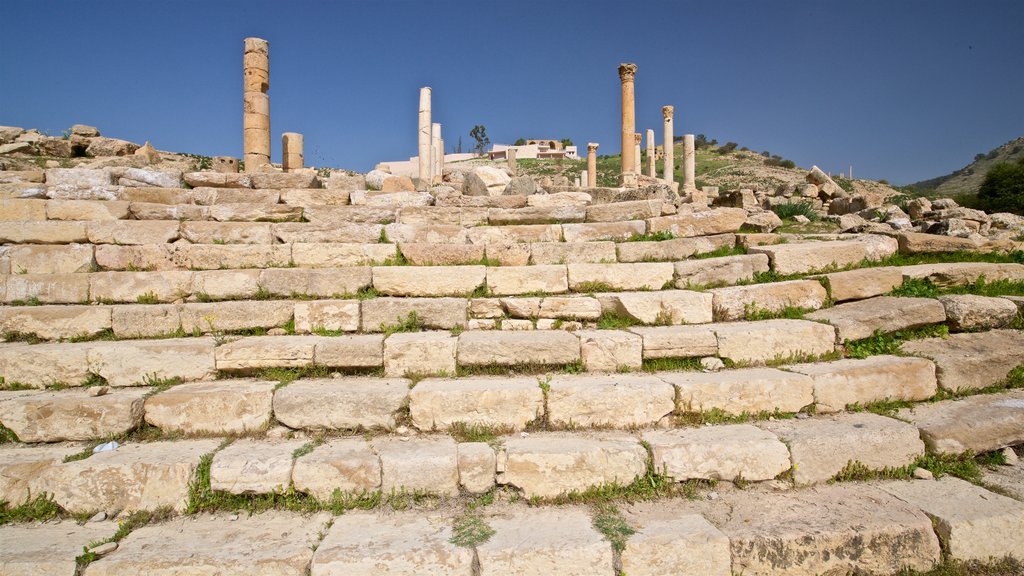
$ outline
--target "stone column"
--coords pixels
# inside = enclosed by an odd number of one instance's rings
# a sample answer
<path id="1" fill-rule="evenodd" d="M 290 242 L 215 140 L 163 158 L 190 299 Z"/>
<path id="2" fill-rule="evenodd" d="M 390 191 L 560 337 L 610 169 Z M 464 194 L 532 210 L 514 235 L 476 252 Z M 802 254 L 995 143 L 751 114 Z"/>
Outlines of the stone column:
<path id="1" fill-rule="evenodd" d="M 282 138 L 282 167 L 284 172 L 290 172 L 304 167 L 304 159 L 303 150 L 304 142 L 303 135 L 298 133 L 283 133 Z"/>
<path id="2" fill-rule="evenodd" d="M 581 187 L 587 187 L 589 184 L 589 174 L 588 170 L 582 170 L 579 179 Z"/>
<path id="3" fill-rule="evenodd" d="M 674 106 L 663 106 L 662 111 L 664 122 L 663 147 L 664 148 L 663 163 L 663 179 L 670 182 L 674 181 L 674 133 L 673 126 Z"/>
<path id="4" fill-rule="evenodd" d="M 621 84 L 622 109 L 621 124 L 621 138 L 622 148 L 621 169 L 622 173 L 633 172 L 635 168 L 634 153 L 635 113 L 634 83 L 637 65 L 630 63 L 622 63 L 618 68 Z"/>
<path id="5" fill-rule="evenodd" d="M 587 143 L 587 170 L 588 178 L 587 187 L 593 188 L 598 186 L 597 185 L 596 153 L 599 146 L 598 143 Z"/>
<path id="6" fill-rule="evenodd" d="M 695 140 L 693 134 L 686 134 L 683 140 L 683 177 L 682 188 L 685 193 L 691 191 L 695 188 Z"/>
<path id="7" fill-rule="evenodd" d="M 506 148 L 506 157 L 508 168 L 513 177 L 517 175 L 517 152 L 516 148 Z"/>
<path id="8" fill-rule="evenodd" d="M 432 159 L 431 170 L 431 185 L 440 183 L 443 166 L 443 148 L 441 144 L 441 123 L 432 123 L 431 134 L 431 155 Z"/>
<path id="9" fill-rule="evenodd" d="M 657 178 L 656 167 L 655 137 L 653 129 L 648 129 L 646 132 L 647 143 L 646 141 L 647 157 L 648 155 L 647 162 L 648 175 L 652 178 Z"/>
<path id="10" fill-rule="evenodd" d="M 642 173 L 642 156 L 641 152 L 642 136 L 640 133 L 634 133 L 634 163 L 632 172 L 638 175 Z"/>
<path id="11" fill-rule="evenodd" d="M 269 42 L 259 38 L 246 38 L 244 42 L 243 101 L 243 125 L 244 129 L 243 148 L 243 157 L 246 172 L 259 172 L 262 166 L 270 163 L 271 139 L 269 109 Z"/>
<path id="12" fill-rule="evenodd" d="M 429 187 L 431 172 L 431 87 L 423 87 L 420 91 L 418 125 L 418 178 L 417 189 L 423 190 Z"/>

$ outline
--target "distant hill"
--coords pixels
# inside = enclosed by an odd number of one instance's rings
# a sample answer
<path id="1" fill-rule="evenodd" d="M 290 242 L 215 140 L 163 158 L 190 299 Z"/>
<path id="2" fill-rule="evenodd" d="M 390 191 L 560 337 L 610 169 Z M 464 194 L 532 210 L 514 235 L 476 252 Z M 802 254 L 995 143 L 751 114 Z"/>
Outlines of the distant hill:
<path id="1" fill-rule="evenodd" d="M 1024 157 L 1024 137 L 1020 137 L 983 154 L 979 153 L 972 163 L 948 175 L 917 182 L 908 186 L 919 194 L 934 197 L 962 197 L 975 195 L 989 169 L 994 165 L 1001 162 L 1013 162 Z"/>

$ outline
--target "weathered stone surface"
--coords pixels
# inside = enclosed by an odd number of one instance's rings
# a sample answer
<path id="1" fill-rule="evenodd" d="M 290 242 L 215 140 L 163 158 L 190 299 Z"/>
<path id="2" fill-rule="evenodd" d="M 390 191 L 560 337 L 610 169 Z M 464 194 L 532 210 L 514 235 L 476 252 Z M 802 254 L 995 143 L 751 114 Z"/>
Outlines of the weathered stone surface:
<path id="1" fill-rule="evenodd" d="M 883 484 L 881 488 L 903 501 L 924 511 L 935 522 L 937 534 L 948 549 L 951 558 L 962 560 L 985 560 L 1010 556 L 1024 560 L 1024 503 L 993 492 L 951 476 L 934 481 L 896 482 Z"/>
<path id="2" fill-rule="evenodd" d="M 752 253 L 768 254 L 772 269 L 780 274 L 792 274 L 805 273 L 833 268 L 840 268 L 859 263 L 867 257 L 866 243 L 855 241 L 838 240 L 834 241 L 795 243 L 752 247 L 748 249 Z"/>
<path id="3" fill-rule="evenodd" d="M 634 236 L 645 234 L 646 227 L 643 221 L 635 220 L 622 222 L 562 224 L 563 234 L 566 242 L 585 242 L 603 240 L 625 241 Z"/>
<path id="4" fill-rule="evenodd" d="M 674 270 L 676 278 L 676 286 L 680 288 L 727 285 L 733 284 L 743 280 L 750 280 L 758 273 L 767 272 L 769 268 L 769 261 L 767 256 L 762 254 L 750 254 L 734 256 L 674 262 Z"/>
<path id="5" fill-rule="evenodd" d="M 212 490 L 223 491 L 233 494 L 257 494 L 284 493 L 290 485 L 293 463 L 293 452 L 304 445 L 304 440 L 271 441 L 248 439 L 239 439 L 215 454 L 210 467 L 210 482 Z"/>
<path id="6" fill-rule="evenodd" d="M 636 200 L 593 205 L 587 207 L 587 222 L 614 222 L 632 220 L 642 220 L 661 216 L 664 202 L 658 198 L 654 200 Z"/>
<path id="7" fill-rule="evenodd" d="M 533 178 L 525 177 L 526 178 L 512 179 L 526 184 L 526 189 L 523 193 L 528 196 L 527 201 L 528 206 L 546 207 L 555 206 L 587 206 L 592 200 L 591 194 L 583 192 L 566 192 L 547 194 L 539 194 L 529 191 L 529 187 L 533 182 Z"/>
<path id="8" fill-rule="evenodd" d="M 561 331 L 542 331 L 526 333 L 469 331 L 462 333 L 459 337 L 457 357 L 459 365 L 514 365 L 525 364 L 554 365 L 574 363 L 580 359 L 580 348 L 579 339 L 574 335 Z"/>
<path id="9" fill-rule="evenodd" d="M 1 221 L 0 226 L 0 242 L 8 244 L 63 244 L 88 242 L 85 222 L 45 221 Z"/>
<path id="10" fill-rule="evenodd" d="M 88 275 L 89 295 L 92 301 L 105 302 L 123 302 L 134 303 L 143 298 L 160 302 L 173 302 L 184 298 L 191 294 L 192 288 L 193 273 L 188 271 L 168 271 L 164 272 L 96 272 Z"/>
<path id="11" fill-rule="evenodd" d="M 177 306 L 181 327 L 187 333 L 201 332 L 205 333 L 263 328 L 267 329 L 284 326 L 292 319 L 292 311 L 296 303 L 289 301 L 242 300 L 208 303 L 188 303 Z M 144 306 L 131 306 L 135 309 L 140 309 Z"/>
<path id="12" fill-rule="evenodd" d="M 487 286 L 493 294 L 506 295 L 523 294 L 532 292 L 559 293 L 568 291 L 568 279 L 565 265 L 534 265 L 532 266 L 519 266 L 487 267 L 486 272 L 486 278 Z"/>
<path id="13" fill-rule="evenodd" d="M 537 508 L 514 511 L 488 516 L 485 521 L 496 532 L 489 540 L 477 546 L 481 576 L 497 576 L 511 574 L 526 576 L 554 575 L 567 576 L 611 576 L 615 574 L 611 546 L 593 526 L 589 514 L 581 508 Z"/>
<path id="14" fill-rule="evenodd" d="M 883 296 L 839 305 L 832 308 L 817 311 L 805 316 L 808 320 L 825 321 L 835 327 L 839 341 L 856 340 L 868 337 L 877 331 L 886 333 L 915 328 L 945 321 L 946 317 L 942 304 L 937 300 L 926 298 L 887 297 Z"/>
<path id="15" fill-rule="evenodd" d="M 351 295 L 371 285 L 372 277 L 371 267 L 355 267 L 339 269 L 311 270 L 296 268 L 287 268 L 267 269 L 260 272 L 259 283 L 262 288 L 272 294 L 287 297 L 294 295 L 312 296 L 326 298 L 342 298 L 346 295 Z"/>
<path id="16" fill-rule="evenodd" d="M 215 343 L 212 338 L 186 338 L 184 339 L 144 340 L 121 342 L 99 342 L 90 344 L 88 348 L 88 370 L 106 379 L 111 386 L 127 386 L 140 385 L 155 381 L 179 378 L 184 382 L 211 379 L 215 373 L 214 351 Z"/>
<path id="17" fill-rule="evenodd" d="M 485 246 L 485 257 L 489 262 L 493 262 L 500 266 L 508 266 L 523 267 L 529 264 L 531 256 L 531 244 L 518 243 L 516 244 L 489 244 Z"/>
<path id="18" fill-rule="evenodd" d="M 699 514 L 687 514 L 669 519 L 643 519 L 637 531 L 628 540 L 621 554 L 623 572 L 631 576 L 661 576 L 667 574 L 698 574 L 708 576 L 731 576 L 731 559 L 728 538 Z"/>
<path id="19" fill-rule="evenodd" d="M 458 494 L 458 473 L 457 450 L 455 441 L 449 437 L 398 438 L 380 437 L 371 442 L 380 459 L 382 468 L 382 488 L 383 493 L 424 491 L 432 494 L 451 496 Z"/>
<path id="20" fill-rule="evenodd" d="M 314 352 L 314 362 L 318 365 L 343 369 L 376 368 L 383 366 L 383 344 L 384 336 L 380 334 L 366 334 L 364 335 L 349 335 L 319 338 L 316 344 Z"/>
<path id="21" fill-rule="evenodd" d="M 617 258 L 619 262 L 640 262 L 656 260 L 666 261 L 681 260 L 696 254 L 706 253 L 721 248 L 735 246 L 736 234 L 722 234 L 712 236 L 692 238 L 681 238 L 659 241 L 621 242 L 616 244 Z"/>
<path id="22" fill-rule="evenodd" d="M 487 269 L 483 266 L 430 267 L 392 266 L 392 267 L 373 267 L 373 286 L 382 293 L 393 296 L 448 296 L 469 294 L 484 283 Z"/>
<path id="23" fill-rule="evenodd" d="M 427 574 L 448 574 L 454 576 L 471 576 L 473 572 L 474 554 L 471 549 L 457 546 L 451 543 L 452 533 L 449 523 L 440 518 L 429 518 L 417 513 L 401 513 L 387 516 L 371 513 L 354 512 L 338 517 L 324 539 L 315 551 L 310 576 L 326 576 L 386 574 L 390 576 L 419 576 Z"/>
<path id="24" fill-rule="evenodd" d="M 714 312 L 717 320 L 741 320 L 760 311 L 780 312 L 789 307 L 817 310 L 823 306 L 828 297 L 825 288 L 817 280 L 794 280 L 789 281 L 719 288 L 710 290 L 714 297 Z"/>
<path id="25" fill-rule="evenodd" d="M 738 231 L 747 219 L 747 211 L 739 208 L 720 208 L 711 210 L 688 213 L 682 213 L 670 216 L 655 217 L 647 219 L 647 233 L 654 233 L 666 231 L 673 233 L 676 237 L 686 237 L 705 236 L 724 233 L 732 233 Z"/>
<path id="26" fill-rule="evenodd" d="M 610 263 L 616 261 L 616 244 L 612 242 L 595 241 L 582 243 L 548 242 L 535 242 L 530 245 L 531 257 L 531 263 L 540 265 L 545 264 L 598 263 Z"/>
<path id="27" fill-rule="evenodd" d="M 175 261 L 174 256 L 184 251 L 186 245 L 146 245 L 122 246 L 106 244 L 95 246 L 95 262 L 100 269 L 113 271 L 122 270 L 135 270 L 158 271 L 179 269 L 180 267 Z M 190 249 L 193 245 L 187 245 Z"/>
<path id="28" fill-rule="evenodd" d="M 254 336 L 225 343 L 215 348 L 217 370 L 238 371 L 249 371 L 261 368 L 278 367 L 301 367 L 313 364 L 314 348 L 321 338 L 314 336 Z"/>
<path id="29" fill-rule="evenodd" d="M 409 243 L 401 243 L 399 248 L 403 256 L 412 264 L 418 266 L 446 266 L 479 263 L 485 256 L 485 245 L 457 244 Z"/>
<path id="30" fill-rule="evenodd" d="M 936 362 L 939 386 L 950 391 L 983 388 L 1001 381 L 1016 367 L 1024 363 L 1024 333 L 1013 330 L 993 330 L 989 332 L 953 334 L 946 338 L 933 338 L 906 342 L 902 348 L 905 353 L 928 358 Z"/>
<path id="31" fill-rule="evenodd" d="M 304 207 L 318 205 L 345 205 L 350 203 L 350 191 L 337 189 L 282 189 L 280 192 L 280 203 L 296 206 Z"/>
<path id="32" fill-rule="evenodd" d="M 629 331 L 642 337 L 643 341 L 643 358 L 696 357 L 714 355 L 718 353 L 717 339 L 714 332 L 711 328 L 703 326 L 669 326 L 665 327 L 631 327 Z"/>
<path id="33" fill-rule="evenodd" d="M 104 169 L 68 168 L 52 168 L 46 170 L 46 183 L 51 186 L 67 185 L 81 187 L 97 186 L 108 185 L 113 183 L 110 172 Z"/>
<path id="34" fill-rule="evenodd" d="M 91 523 L 79 526 L 73 519 L 56 523 L 36 524 L 10 524 L 0 528 L 0 572 L 7 576 L 74 576 L 77 572 L 76 558 L 82 555 L 85 547 L 93 542 L 110 538 L 117 529 L 113 522 Z"/>
<path id="35" fill-rule="evenodd" d="M 521 430 L 530 422 L 543 415 L 544 409 L 544 395 L 535 377 L 508 377 L 494 378 L 481 377 L 477 378 L 439 379 L 434 378 L 422 380 L 409 393 L 411 418 L 414 426 L 421 430 L 445 430 L 455 422 L 516 430 Z"/>
<path id="36" fill-rule="evenodd" d="M 72 244 L 70 245 L 25 245 L 8 247 L 5 251 L 12 272 L 19 274 L 58 274 L 90 272 L 93 264 L 93 246 Z"/>
<path id="37" fill-rule="evenodd" d="M 446 331 L 437 332 L 418 332 L 393 334 L 384 341 L 384 363 L 385 375 L 394 377 L 409 374 L 455 374 L 457 338 Z"/>
<path id="38" fill-rule="evenodd" d="M 124 193 L 130 188 L 117 185 L 105 185 L 81 187 L 70 185 L 47 185 L 45 195 L 48 199 L 61 200 L 83 200 L 114 201 L 118 200 L 131 201 Z M 20 189 L 22 196 L 27 198 L 29 193 L 34 197 L 35 188 Z"/>
<path id="39" fill-rule="evenodd" d="M 503 194 L 511 178 L 505 171 L 497 168 L 485 166 L 481 166 L 476 168 L 472 171 L 465 174 L 465 178 L 463 184 L 464 194 L 471 196 L 499 196 Z"/>
<path id="40" fill-rule="evenodd" d="M 460 207 L 449 207 L 436 206 L 432 207 L 407 207 L 402 210 L 399 216 L 399 221 L 403 224 L 451 225 L 465 227 L 472 227 L 487 223 L 488 210 L 484 208 Z"/>
<path id="41" fill-rule="evenodd" d="M 304 209 L 304 217 L 313 225 L 308 227 L 318 227 L 322 225 L 331 226 L 344 226 L 352 223 L 375 224 L 387 224 L 395 221 L 398 210 L 392 207 L 370 206 L 309 206 Z"/>
<path id="42" fill-rule="evenodd" d="M 224 222 L 272 222 L 301 221 L 303 209 L 299 206 L 276 204 L 231 203 L 213 205 L 208 212 L 213 220 Z"/>
<path id="43" fill-rule="evenodd" d="M 0 220 L 5 221 L 40 221 L 48 219 L 46 214 L 48 201 L 37 199 L 2 199 L 0 202 Z"/>
<path id="44" fill-rule="evenodd" d="M 784 412 L 796 412 L 813 402 L 813 383 L 809 377 L 771 368 L 746 368 L 712 373 L 684 372 L 659 373 L 659 377 L 677 387 L 681 409 L 688 411 L 704 411 L 716 409 L 735 415 L 746 413 L 771 412 L 778 410 Z"/>
<path id="45" fill-rule="evenodd" d="M 457 444 L 458 454 L 459 484 L 468 492 L 475 494 L 480 494 L 488 491 L 495 485 L 496 455 L 493 448 L 487 442 L 465 442 Z"/>
<path id="46" fill-rule="evenodd" d="M 88 390 L 71 390 L 34 394 L 12 398 L 0 403 L 0 423 L 14 432 L 21 442 L 55 442 L 69 440 L 88 440 L 119 436 L 132 430 L 142 423 L 144 397 L 148 389 L 133 390 L 117 390 L 101 396 L 91 396 Z"/>
<path id="47" fill-rule="evenodd" d="M 328 523 L 329 515 L 325 513 L 307 516 L 283 512 L 270 511 L 252 515 L 219 515 L 181 518 L 135 530 L 121 542 L 116 551 L 90 564 L 89 575 L 112 576 L 123 574 L 151 574 L 155 576 L 169 576 L 181 574 L 183 570 L 227 576 L 302 576 L 306 574 L 315 547 Z"/>
<path id="48" fill-rule="evenodd" d="M 382 224 L 351 222 L 324 224 L 300 223 L 286 223 L 273 224 L 271 229 L 276 239 L 286 243 L 307 243 L 322 242 L 345 243 L 359 243 L 364 244 L 377 242 L 383 229 Z"/>
<path id="49" fill-rule="evenodd" d="M 700 428 L 665 431 L 645 431 L 641 437 L 651 448 L 654 467 L 679 482 L 691 479 L 707 479 L 732 481 L 738 479 L 753 481 L 768 480 L 790 469 L 790 456 L 786 446 L 773 434 L 747 424 L 709 426 Z"/>
<path id="50" fill-rule="evenodd" d="M 242 270 L 216 270 L 198 271 L 193 273 L 190 291 L 195 297 L 206 300 L 241 299 L 253 298 L 259 288 L 260 270 L 244 269 Z"/>
<path id="51" fill-rule="evenodd" d="M 585 218 L 585 209 L 581 206 L 562 206 L 540 207 L 527 206 L 529 207 L 508 209 L 504 208 L 489 208 L 488 213 L 488 221 L 492 226 L 511 225 L 543 224 L 569 222 L 582 222 Z"/>
<path id="52" fill-rule="evenodd" d="M 628 428 L 654 425 L 675 409 L 675 391 L 673 386 L 653 375 L 639 375 L 618 374 L 614 375 L 572 375 L 556 376 L 550 380 L 547 398 L 548 421 L 557 426 L 607 426 L 615 428 Z"/>
<path id="53" fill-rule="evenodd" d="M 1007 458 L 1007 465 L 996 467 L 986 467 L 982 469 L 982 481 L 984 485 L 996 487 L 1000 493 L 1024 502 L 1024 465 L 1020 456 L 1017 456 L 1016 463 L 1011 465 L 1013 458 Z"/>
<path id="54" fill-rule="evenodd" d="M 291 428 L 339 430 L 366 428 L 391 428 L 395 426 L 396 412 L 402 408 L 409 394 L 409 380 L 395 378 L 389 379 L 355 377 L 338 379 L 300 379 L 276 391 L 273 401 L 274 416 L 283 424 Z"/>
<path id="55" fill-rule="evenodd" d="M 585 369 L 589 372 L 598 371 L 614 372 L 623 369 L 638 369 L 642 366 L 643 352 L 643 338 L 639 335 L 621 331 L 605 330 L 582 330 L 575 333 L 580 338 L 581 359 Z"/>
<path id="56" fill-rule="evenodd" d="M 571 320 L 597 320 L 601 314 L 601 303 L 595 298 L 572 296 L 565 297 L 546 297 L 541 300 L 538 313 L 541 318 L 555 318 Z"/>
<path id="57" fill-rule="evenodd" d="M 226 434 L 242 434 L 260 429 L 266 425 L 272 414 L 273 390 L 278 383 L 240 380 L 225 380 L 216 382 L 184 384 L 170 388 L 147 399 L 145 403 L 145 421 L 167 432 Z"/>
<path id="58" fill-rule="evenodd" d="M 1005 327 L 1010 325 L 1018 314 L 1017 306 L 1010 300 L 1003 298 L 965 294 L 963 295 L 949 295 L 938 297 L 945 310 L 947 321 L 953 330 L 973 330 Z"/>
<path id="59" fill-rule="evenodd" d="M 252 179 L 250 173 L 231 173 L 209 172 L 192 172 L 183 174 L 183 181 L 194 188 L 204 187 L 227 188 L 250 188 L 252 185 Z"/>
<path id="60" fill-rule="evenodd" d="M 840 302 L 851 300 L 858 300 L 882 295 L 900 286 L 903 281 L 903 275 L 899 267 L 879 267 L 853 270 L 827 274 L 822 276 L 828 281 L 833 299 Z"/>
<path id="61" fill-rule="evenodd" d="M 936 369 L 933 363 L 925 359 L 882 355 L 861 359 L 844 359 L 830 362 L 787 365 L 786 370 L 807 375 L 813 380 L 815 404 L 817 413 L 844 411 L 847 406 L 855 404 L 863 405 L 884 400 L 924 400 L 933 396 L 937 390 Z"/>
<path id="62" fill-rule="evenodd" d="M 173 333 L 182 328 L 181 315 L 181 306 L 172 304 L 148 304 L 146 305 L 118 305 L 112 306 L 112 328 L 115 336 L 119 338 L 133 338 L 156 337 Z M 199 325 L 199 331 L 210 331 L 210 323 L 204 320 Z"/>
<path id="63" fill-rule="evenodd" d="M 976 250 L 983 243 L 970 239 L 942 235 L 907 232 L 897 235 L 900 253 L 907 254 L 966 251 Z"/>
<path id="64" fill-rule="evenodd" d="M 601 301 L 602 309 L 637 321 L 644 324 L 690 324 L 711 322 L 713 294 L 682 290 L 663 290 L 656 292 L 601 293 L 596 297 Z"/>
<path id="65" fill-rule="evenodd" d="M 29 447 L 16 444 L 5 444 L 0 450 L 0 501 L 7 502 L 9 506 L 16 506 L 34 499 L 40 493 L 37 489 L 38 479 L 44 476 L 50 467 L 61 463 L 65 457 L 80 452 L 80 447 L 76 445 L 34 446 Z M 0 543 L 0 552 L 7 554 L 10 550 L 3 550 Z M 0 567 L 4 565 L 0 560 Z"/>
<path id="66" fill-rule="evenodd" d="M 357 493 L 379 489 L 381 482 L 381 468 L 379 459 L 364 438 L 339 438 L 327 442 L 314 448 L 311 453 L 298 457 L 295 461 L 292 473 L 292 479 L 296 490 L 312 495 L 324 501 L 329 501 L 336 490 L 346 493 Z"/>
<path id="67" fill-rule="evenodd" d="M 673 279 L 674 270 L 672 262 L 662 263 L 622 263 L 600 264 L 567 264 L 569 288 L 574 291 L 586 291 L 594 286 L 609 287 L 616 290 L 660 290 Z"/>
<path id="68" fill-rule="evenodd" d="M 390 259 L 394 259 L 397 251 L 393 245 L 385 244 L 332 244 L 310 243 L 294 243 L 292 247 L 291 261 L 300 268 L 339 268 L 351 266 L 359 266 L 383 263 Z"/>
<path id="69" fill-rule="evenodd" d="M 839 484 L 832 486 L 774 494 L 767 498 L 756 492 L 734 492 L 726 497 L 733 513 L 718 528 L 731 540 L 732 572 L 753 575 L 784 574 L 798 576 L 811 576 L 859 571 L 869 574 L 893 574 L 906 567 L 921 571 L 930 569 L 940 558 L 940 548 L 929 519 L 920 511 L 873 487 L 848 484 Z"/>
<path id="70" fill-rule="evenodd" d="M 88 378 L 87 347 L 77 344 L 60 344 L 41 344 L 32 346 L 10 345 L 0 348 L 0 366 L 4 371 L 4 382 L 9 383 L 16 383 L 26 386 L 37 388 L 58 384 L 78 386 Z"/>
<path id="71" fill-rule="evenodd" d="M 498 483 L 511 485 L 521 489 L 526 497 L 554 497 L 560 494 L 612 483 L 627 485 L 646 471 L 647 452 L 636 438 L 624 434 L 596 433 L 585 436 L 577 433 L 536 433 L 526 437 L 505 437 L 505 472 L 499 476 Z"/>
<path id="72" fill-rule="evenodd" d="M 102 198 L 105 200 L 119 200 L 133 202 L 140 202 L 166 204 L 191 204 L 194 197 L 194 191 L 177 188 L 126 187 L 121 190 L 116 198 Z"/>
<path id="73" fill-rule="evenodd" d="M 53 340 L 84 336 L 91 336 L 111 328 L 111 308 L 106 306 L 28 306 L 24 307 L 0 307 L 0 331 L 10 333 L 33 334 L 45 340 Z"/>
<path id="74" fill-rule="evenodd" d="M 4 301 L 10 303 L 22 302 L 33 299 L 45 304 L 81 303 L 89 300 L 90 286 L 90 275 L 82 274 L 68 274 L 50 275 L 14 274 L 6 277 Z"/>
<path id="75" fill-rule="evenodd" d="M 308 172 L 270 173 L 255 173 L 251 174 L 252 182 L 252 187 L 259 189 L 268 189 L 319 188 L 319 181 L 315 172 L 310 171 Z"/>
<path id="76" fill-rule="evenodd" d="M 1024 391 L 1016 390 L 997 394 L 971 396 L 966 398 L 916 405 L 912 408 L 901 410 L 896 416 L 912 423 L 920 429 L 922 437 L 930 451 L 942 454 L 959 454 L 969 450 L 979 454 L 1009 446 L 1024 443 Z"/>
<path id="77" fill-rule="evenodd" d="M 180 223 L 180 237 L 194 244 L 269 244 L 273 243 L 272 223 L 186 221 Z"/>
<path id="78" fill-rule="evenodd" d="M 409 315 L 415 313 L 417 321 L 427 328 L 449 329 L 465 325 L 466 320 L 467 300 L 463 298 L 391 298 L 385 297 L 362 301 L 362 313 L 361 328 L 364 332 L 379 331 L 382 326 L 392 326 L 408 321 Z"/>
<path id="79" fill-rule="evenodd" d="M 88 241 L 93 244 L 139 245 L 144 244 L 164 244 L 172 242 L 179 237 L 179 223 L 175 221 L 117 221 L 95 221 L 87 223 Z"/>
<path id="80" fill-rule="evenodd" d="M 97 453 L 85 459 L 60 464 L 50 468 L 41 484 L 40 490 L 53 494 L 54 501 L 64 509 L 73 512 L 89 512 L 99 510 L 106 512 L 148 510 L 168 506 L 180 512 L 186 508 L 189 483 L 193 481 L 196 466 L 202 456 L 213 452 L 221 442 L 217 439 L 165 441 L 123 445 L 113 451 Z"/>
<path id="81" fill-rule="evenodd" d="M 835 350 L 835 329 L 830 326 L 804 320 L 777 319 L 764 321 L 723 323 L 712 325 L 718 341 L 718 355 L 736 362 L 764 362 L 792 357 L 809 356 L 818 356 L 831 353 Z"/>
<path id="82" fill-rule="evenodd" d="M 360 302 L 356 300 L 317 300 L 319 301 L 299 302 L 294 303 L 294 311 L 295 331 L 299 333 L 307 333 L 320 329 L 335 331 L 348 331 L 353 332 L 359 330 L 360 318 Z"/>
<path id="83" fill-rule="evenodd" d="M 62 220 L 107 221 L 127 219 L 130 203 L 122 201 L 55 200 L 50 200 L 45 203 L 46 209 L 46 217 L 39 219 Z"/>
<path id="84" fill-rule="evenodd" d="M 900 268 L 905 279 L 925 279 L 940 287 L 957 286 L 976 282 L 983 276 L 988 283 L 1002 280 L 1019 281 L 1024 280 L 1024 264 L 987 263 L 983 262 L 965 262 L 963 263 L 945 263 L 904 266 Z"/>

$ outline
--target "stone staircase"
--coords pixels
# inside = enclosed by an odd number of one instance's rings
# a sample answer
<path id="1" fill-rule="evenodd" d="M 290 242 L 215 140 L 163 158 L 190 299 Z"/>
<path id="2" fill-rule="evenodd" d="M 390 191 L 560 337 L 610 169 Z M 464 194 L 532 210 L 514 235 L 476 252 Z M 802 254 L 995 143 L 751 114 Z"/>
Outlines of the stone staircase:
<path id="1" fill-rule="evenodd" d="M 106 170 L 52 169 L 45 174 L 8 172 L 0 176 L 0 327 L 7 341 L 1 344 L 0 444 L 0 574 L 178 574 L 183 565 L 224 574 L 889 574 L 966 561 L 1024 567 L 1024 483 L 1016 460 L 1024 442 L 1024 337 L 1021 315 L 1024 265 L 1010 255 L 917 238 L 918 234 L 802 235 L 744 233 L 747 210 L 675 204 L 639 189 L 491 197 L 363 190 L 357 178 L 306 174 L 178 174 L 133 168 L 132 187 L 118 186 Z M 902 295 L 901 287 L 922 282 L 950 293 L 938 297 Z M 954 294 L 1002 282 L 1010 295 Z M 93 451 L 113 439 L 115 449 Z"/>

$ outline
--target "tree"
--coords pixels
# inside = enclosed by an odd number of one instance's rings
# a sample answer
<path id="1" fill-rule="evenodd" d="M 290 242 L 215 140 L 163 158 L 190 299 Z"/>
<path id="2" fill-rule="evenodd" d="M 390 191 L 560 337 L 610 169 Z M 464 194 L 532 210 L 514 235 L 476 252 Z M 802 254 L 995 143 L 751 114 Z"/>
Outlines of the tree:
<path id="1" fill-rule="evenodd" d="M 1011 212 L 1024 215 L 1024 158 L 1015 163 L 999 163 L 991 167 L 980 187 L 978 193 L 978 199 L 982 209 L 988 212 Z"/>
<path id="2" fill-rule="evenodd" d="M 566 138 L 561 140 L 561 144 L 565 147 L 572 146 L 574 145 L 573 141 L 569 138 Z"/>
<path id="3" fill-rule="evenodd" d="M 514 145 L 517 146 L 523 146 L 526 144 L 526 140 L 524 138 L 520 137 L 515 141 Z"/>
<path id="4" fill-rule="evenodd" d="M 486 146 L 491 143 L 487 135 L 485 126 L 481 125 L 475 125 L 469 135 L 476 141 L 476 145 L 474 147 L 474 151 L 479 154 L 484 153 Z"/>
<path id="5" fill-rule="evenodd" d="M 723 154 L 727 154 L 732 152 L 737 149 L 738 143 L 729 141 L 718 149 L 719 153 Z"/>

